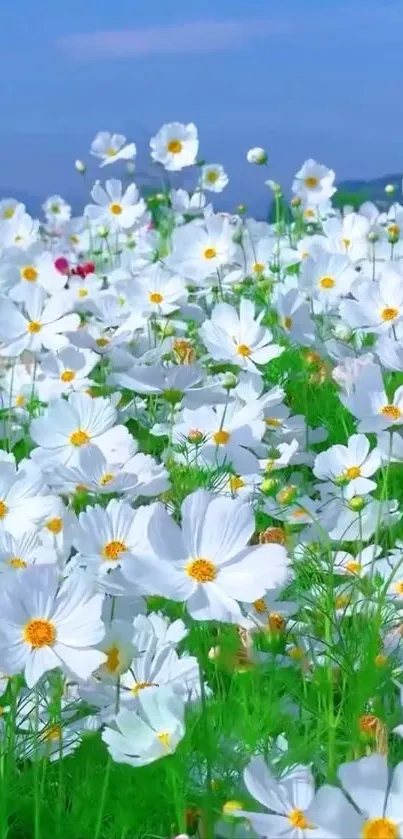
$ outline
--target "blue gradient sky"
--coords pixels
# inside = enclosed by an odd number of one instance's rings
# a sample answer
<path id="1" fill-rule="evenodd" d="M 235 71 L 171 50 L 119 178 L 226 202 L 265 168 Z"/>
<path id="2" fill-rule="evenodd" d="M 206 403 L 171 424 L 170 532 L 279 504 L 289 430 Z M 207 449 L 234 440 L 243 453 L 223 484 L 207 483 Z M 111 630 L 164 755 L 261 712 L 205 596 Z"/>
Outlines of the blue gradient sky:
<path id="1" fill-rule="evenodd" d="M 201 3 L 130 0 L 16 0 L 2 4 L 0 35 L 0 111 L 3 129 L 0 135 L 0 191 L 25 190 L 41 198 L 53 191 L 76 196 L 82 187 L 72 167 L 76 157 L 86 158 L 90 142 L 98 130 L 119 131 L 138 142 L 140 171 L 146 168 L 148 139 L 166 120 L 195 121 L 200 130 L 202 157 L 212 162 L 223 162 L 231 178 L 226 203 L 230 207 L 243 199 L 256 211 L 266 196 L 262 173 L 245 162 L 245 151 L 254 144 L 268 148 L 273 177 L 289 185 L 293 173 L 309 155 L 335 168 L 339 178 L 374 176 L 403 170 L 401 103 L 403 0 L 253 0 L 205 0 Z M 90 172 L 99 174 L 94 161 Z"/>

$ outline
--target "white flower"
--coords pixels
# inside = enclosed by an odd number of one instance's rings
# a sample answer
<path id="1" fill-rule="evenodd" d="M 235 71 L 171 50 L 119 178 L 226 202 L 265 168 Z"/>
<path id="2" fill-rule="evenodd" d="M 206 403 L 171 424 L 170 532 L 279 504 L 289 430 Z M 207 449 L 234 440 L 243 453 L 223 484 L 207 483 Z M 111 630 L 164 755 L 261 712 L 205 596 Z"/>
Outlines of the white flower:
<path id="1" fill-rule="evenodd" d="M 36 565 L 14 575 L 7 575 L 4 579 L 0 596 L 0 666 L 11 675 L 23 672 L 28 687 L 32 688 L 46 672 L 59 667 L 85 681 L 104 659 L 104 654 L 93 648 L 104 635 L 104 626 L 101 620 L 102 595 L 94 593 L 86 575 L 79 572 L 71 575 L 61 584 L 58 571 L 54 566 Z"/>
<path id="2" fill-rule="evenodd" d="M 248 543 L 254 531 L 254 518 L 251 506 L 241 501 L 218 497 L 199 489 L 186 498 L 182 506 L 182 531 L 174 522 L 161 505 L 157 504 L 149 525 L 148 534 L 151 546 L 158 559 L 143 564 L 136 575 L 130 571 L 130 579 L 137 579 L 144 589 L 178 601 L 187 602 L 188 611 L 195 620 L 214 620 L 239 623 L 242 617 L 238 600 L 252 602 L 262 596 L 266 590 L 284 583 L 287 577 L 288 560 L 283 546 L 271 544 L 249 548 Z"/>
<path id="3" fill-rule="evenodd" d="M 211 275 L 215 275 L 214 283 L 217 282 L 217 269 L 231 262 L 236 252 L 236 246 L 232 237 L 232 231 L 228 219 L 212 215 L 202 221 L 196 220 L 176 229 L 173 234 L 172 245 L 172 253 L 167 262 L 170 268 L 184 277 L 197 282 L 201 282 Z"/>
<path id="4" fill-rule="evenodd" d="M 62 225 L 70 219 L 72 210 L 70 205 L 62 198 L 58 195 L 53 195 L 46 200 L 42 206 L 44 211 L 47 222 L 57 225 Z"/>
<path id="5" fill-rule="evenodd" d="M 202 189 L 218 193 L 224 189 L 230 180 L 223 167 L 219 164 L 209 164 L 202 167 L 200 177 L 200 185 Z"/>
<path id="6" fill-rule="evenodd" d="M 101 160 L 100 166 L 103 167 L 119 160 L 132 161 L 136 155 L 136 147 L 133 142 L 126 144 L 126 136 L 118 134 L 110 134 L 109 132 L 101 131 L 95 137 L 91 145 L 90 153 Z M 77 171 L 83 171 L 80 167 Z"/>
<path id="7" fill-rule="evenodd" d="M 255 319 L 255 307 L 252 301 L 242 298 L 240 303 L 239 315 L 234 307 L 226 303 L 220 303 L 215 306 L 211 315 L 211 319 L 204 322 L 199 333 L 211 356 L 215 359 L 224 359 L 250 371 L 256 371 L 255 364 L 262 365 L 279 356 L 283 350 L 279 345 L 271 343 L 273 337 L 270 330 L 261 325 L 263 310 Z"/>
<path id="8" fill-rule="evenodd" d="M 140 198 L 138 190 L 134 184 L 130 184 L 123 194 L 122 181 L 115 179 L 105 181 L 105 189 L 100 183 L 96 183 L 91 192 L 91 196 L 96 203 L 87 205 L 85 209 L 85 214 L 92 222 L 96 222 L 100 226 L 105 225 L 107 229 L 113 232 L 129 228 L 144 214 L 146 207 L 144 200 Z"/>
<path id="9" fill-rule="evenodd" d="M 0 340 L 4 345 L 1 350 L 2 356 L 13 357 L 20 355 L 25 349 L 34 352 L 38 352 L 44 347 L 55 352 L 68 346 L 69 342 L 65 334 L 78 328 L 80 321 L 79 315 L 72 313 L 67 313 L 71 307 L 63 292 L 46 299 L 46 295 L 42 288 L 36 287 L 25 304 L 26 314 L 22 313 L 11 301 L 5 298 L 0 298 Z"/>
<path id="10" fill-rule="evenodd" d="M 292 189 L 293 193 L 304 200 L 308 200 L 314 204 L 319 204 L 333 195 L 336 190 L 334 183 L 335 173 L 324 165 L 316 163 L 312 158 L 305 162 L 301 168 L 296 174 Z"/>
<path id="11" fill-rule="evenodd" d="M 368 493 L 376 489 L 376 482 L 368 479 L 381 467 L 381 454 L 375 447 L 370 453 L 370 445 L 368 439 L 363 435 L 357 434 L 350 437 L 346 446 L 338 445 L 333 446 L 316 456 L 313 471 L 318 479 L 331 481 L 330 490 L 332 489 L 332 483 L 343 487 L 344 495 L 347 498 Z"/>
<path id="12" fill-rule="evenodd" d="M 140 693 L 139 698 L 140 709 L 138 714 L 128 709 L 122 709 L 117 715 L 114 727 L 107 726 L 103 732 L 102 739 L 107 745 L 113 760 L 118 763 L 124 763 L 134 766 L 141 766 L 172 754 L 183 737 L 185 732 L 183 699 L 168 688 L 152 691 L 144 691 Z"/>
<path id="13" fill-rule="evenodd" d="M 163 165 L 166 170 L 171 171 L 177 171 L 194 164 L 197 158 L 199 142 L 197 128 L 193 123 L 185 124 L 175 122 L 173 123 L 165 124 L 150 141 L 151 155 L 152 159 Z"/>

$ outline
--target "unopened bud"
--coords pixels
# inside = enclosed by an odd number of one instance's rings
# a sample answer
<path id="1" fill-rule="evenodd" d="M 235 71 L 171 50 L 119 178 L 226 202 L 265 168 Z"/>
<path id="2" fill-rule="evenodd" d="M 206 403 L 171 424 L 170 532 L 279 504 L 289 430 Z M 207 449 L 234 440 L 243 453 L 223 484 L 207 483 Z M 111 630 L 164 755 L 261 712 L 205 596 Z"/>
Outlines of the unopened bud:
<path id="1" fill-rule="evenodd" d="M 135 171 L 135 163 L 132 161 L 128 161 L 126 165 L 127 172 L 129 175 L 133 175 Z"/>
<path id="2" fill-rule="evenodd" d="M 263 148 L 259 147 L 252 147 L 247 153 L 247 162 L 259 165 L 263 165 L 267 163 L 268 157 L 267 153 Z"/>
<path id="3" fill-rule="evenodd" d="M 107 237 L 109 234 L 109 229 L 105 226 L 100 226 L 97 231 L 97 235 L 102 238 L 107 238 Z"/>
<path id="4" fill-rule="evenodd" d="M 391 195 L 389 194 L 393 194 L 396 190 L 396 186 L 395 186 L 392 184 L 387 184 L 385 187 L 385 193 Z"/>
<path id="5" fill-rule="evenodd" d="M 78 173 L 83 174 L 86 172 L 86 168 L 87 168 L 85 164 L 82 160 L 78 159 L 75 162 L 75 168 Z"/>
<path id="6" fill-rule="evenodd" d="M 246 205 L 241 203 L 237 207 L 237 213 L 242 215 L 246 213 L 247 211 L 247 209 Z"/>
<path id="7" fill-rule="evenodd" d="M 280 184 L 274 181 L 269 179 L 269 180 L 265 181 L 265 185 L 269 187 L 277 196 L 280 196 L 282 192 Z"/>
<path id="8" fill-rule="evenodd" d="M 290 203 L 292 207 L 297 208 L 301 206 L 301 200 L 298 196 L 294 196 L 291 200 Z"/>

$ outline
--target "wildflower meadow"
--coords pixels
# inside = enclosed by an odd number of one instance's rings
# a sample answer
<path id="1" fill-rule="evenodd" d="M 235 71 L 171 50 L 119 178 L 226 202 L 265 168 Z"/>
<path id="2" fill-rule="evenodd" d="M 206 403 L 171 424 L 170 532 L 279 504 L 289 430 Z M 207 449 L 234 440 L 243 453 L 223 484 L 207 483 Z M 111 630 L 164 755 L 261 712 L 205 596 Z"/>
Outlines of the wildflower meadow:
<path id="1" fill-rule="evenodd" d="M 136 146 L 122 135 L 100 132 L 92 142 L 88 159 L 75 161 L 85 198 L 80 216 L 57 194 L 44 201 L 42 219 L 31 218 L 24 205 L 6 197 L 0 204 L 0 839 L 280 839 L 403 839 L 403 817 L 403 207 L 393 184 L 387 211 L 368 201 L 357 209 L 334 207 L 335 172 L 311 159 L 303 163 L 290 188 L 271 179 L 276 170 L 262 147 L 245 151 L 250 166 L 260 167 L 271 222 L 253 220 L 244 205 L 231 214 L 214 210 L 214 199 L 230 180 L 223 166 L 202 160 L 196 125 L 165 124 L 150 141 L 151 164 L 161 188 L 144 196 L 136 185 Z M 178 172 L 184 171 L 192 189 L 178 188 Z M 98 181 L 89 175 L 89 160 L 97 166 Z"/>

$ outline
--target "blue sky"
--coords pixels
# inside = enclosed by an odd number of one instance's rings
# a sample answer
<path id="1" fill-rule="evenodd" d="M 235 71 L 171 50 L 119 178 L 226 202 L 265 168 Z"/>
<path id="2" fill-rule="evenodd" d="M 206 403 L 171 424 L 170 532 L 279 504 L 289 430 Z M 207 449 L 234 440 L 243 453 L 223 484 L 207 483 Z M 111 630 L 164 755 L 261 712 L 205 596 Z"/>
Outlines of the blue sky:
<path id="1" fill-rule="evenodd" d="M 98 130 L 119 131 L 138 142 L 140 171 L 146 170 L 148 139 L 166 120 L 194 121 L 199 127 L 202 158 L 224 164 L 231 179 L 226 198 L 227 207 L 244 200 L 255 211 L 266 199 L 262 173 L 245 163 L 245 152 L 251 145 L 263 145 L 269 152 L 272 177 L 288 184 L 302 161 L 310 155 L 336 169 L 339 179 L 374 176 L 403 170 L 401 103 L 403 3 L 399 0 L 259 0 L 203 0 L 203 4 L 184 0 L 67 0 L 15 0 L 2 8 L 0 35 L 0 111 L 3 127 L 0 137 L 0 191 L 24 190 L 42 198 L 53 191 L 76 196 L 82 187 L 72 167 L 76 157 L 86 158 L 91 140 Z M 93 163 L 90 174 L 100 174 Z"/>

